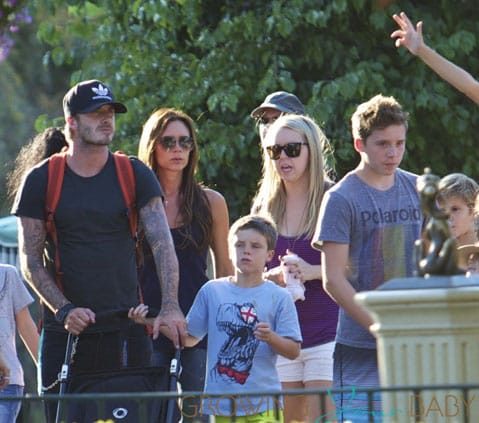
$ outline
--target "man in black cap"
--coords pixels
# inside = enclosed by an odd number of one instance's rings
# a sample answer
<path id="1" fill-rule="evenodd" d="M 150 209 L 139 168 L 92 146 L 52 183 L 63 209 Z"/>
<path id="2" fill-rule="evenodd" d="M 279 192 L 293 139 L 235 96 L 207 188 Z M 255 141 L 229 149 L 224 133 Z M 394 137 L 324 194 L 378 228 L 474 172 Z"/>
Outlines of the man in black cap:
<path id="1" fill-rule="evenodd" d="M 45 388 L 54 385 L 64 359 L 67 334 L 79 335 L 71 370 L 72 374 L 117 369 L 121 367 L 140 367 L 148 363 L 151 349 L 150 341 L 144 327 L 135 325 L 129 329 L 126 337 L 111 324 L 96 322 L 97 313 L 118 308 L 123 309 L 135 306 L 139 303 L 136 273 L 135 242 L 130 232 L 128 214 L 112 155 L 109 148 L 115 134 L 115 114 L 128 111 L 124 104 L 115 101 L 110 88 L 98 79 L 79 83 L 69 90 L 63 100 L 65 132 L 69 145 L 61 194 L 54 216 L 58 242 L 57 252 L 46 231 L 45 218 L 45 197 L 48 175 L 48 161 L 34 168 L 27 176 L 16 199 L 12 212 L 19 217 L 19 249 L 23 275 L 44 303 L 40 361 L 42 392 L 56 393 Z M 163 297 L 162 308 L 153 328 L 157 335 L 160 325 L 168 325 L 173 331 L 173 342 L 179 347 L 179 338 L 186 338 L 186 323 L 178 304 L 178 264 L 162 201 L 162 190 L 154 173 L 137 159 L 130 158 L 135 178 L 136 201 L 140 222 L 154 255 Z M 61 288 L 55 283 L 54 253 L 58 253 L 61 260 Z M 54 410 L 47 406 L 47 421 L 54 421 Z"/>
<path id="2" fill-rule="evenodd" d="M 261 105 L 254 109 L 251 113 L 251 117 L 257 121 L 259 126 L 259 134 L 262 142 L 270 125 L 279 117 L 284 114 L 293 114 L 304 115 L 306 114 L 304 106 L 296 95 L 283 91 L 279 91 L 271 93 L 267 96 Z"/>

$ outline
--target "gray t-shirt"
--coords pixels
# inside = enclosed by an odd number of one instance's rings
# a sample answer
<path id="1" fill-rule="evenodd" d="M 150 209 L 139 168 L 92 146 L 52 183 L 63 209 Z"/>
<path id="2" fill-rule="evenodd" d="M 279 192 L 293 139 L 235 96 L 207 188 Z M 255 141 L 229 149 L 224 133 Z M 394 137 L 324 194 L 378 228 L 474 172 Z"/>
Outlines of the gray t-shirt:
<path id="1" fill-rule="evenodd" d="M 282 390 L 275 366 L 277 355 L 266 342 L 259 341 L 252 335 L 257 322 L 267 322 L 278 335 L 302 342 L 296 309 L 288 291 L 268 280 L 255 287 L 249 288 L 239 287 L 225 278 L 210 281 L 200 289 L 187 316 L 189 334 L 199 339 L 208 334 L 208 356 L 205 389 L 206 393 L 222 394 L 221 398 L 204 398 L 203 403 L 203 413 L 220 416 L 232 416 L 230 394 L 234 393 Z M 234 407 L 238 415 L 246 415 L 255 414 L 274 409 L 274 398 L 267 396 L 258 397 L 237 397 Z"/>
<path id="2" fill-rule="evenodd" d="M 10 384 L 24 386 L 22 366 L 17 356 L 16 345 L 16 322 L 15 317 L 18 312 L 33 302 L 33 298 L 28 291 L 20 277 L 15 267 L 3 264 L 0 267 L 0 348 L 4 358 L 10 369 Z"/>
<path id="3" fill-rule="evenodd" d="M 320 249 L 323 242 L 327 241 L 336 243 L 349 244 L 349 257 L 348 280 L 356 291 L 374 290 L 380 285 L 393 278 L 412 276 L 414 243 L 420 237 L 423 218 L 421 211 L 419 198 L 416 188 L 416 175 L 397 168 L 393 187 L 385 191 L 378 190 L 366 184 L 353 172 L 348 173 L 343 179 L 326 193 L 321 206 L 316 232 L 313 238 L 313 247 Z M 340 308 L 336 341 L 349 346 L 363 348 L 376 348 L 375 338 L 362 326 L 355 321 Z"/>

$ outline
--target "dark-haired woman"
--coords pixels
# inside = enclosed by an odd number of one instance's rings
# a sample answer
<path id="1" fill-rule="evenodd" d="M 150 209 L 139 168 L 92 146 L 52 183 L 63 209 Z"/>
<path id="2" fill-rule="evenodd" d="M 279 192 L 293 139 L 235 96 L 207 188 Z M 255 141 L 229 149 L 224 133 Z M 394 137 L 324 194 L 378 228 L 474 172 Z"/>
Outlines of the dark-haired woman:
<path id="1" fill-rule="evenodd" d="M 180 273 L 179 300 L 183 313 L 187 314 L 199 289 L 207 280 L 207 252 L 211 249 L 214 268 L 214 278 L 231 275 L 233 270 L 228 254 L 227 237 L 229 227 L 229 219 L 226 201 L 221 194 L 205 187 L 196 181 L 195 176 L 198 167 L 199 155 L 195 129 L 192 119 L 180 110 L 168 108 L 163 108 L 153 112 L 144 125 L 139 144 L 138 157 L 155 172 L 163 189 L 165 208 L 179 263 Z M 181 357 L 182 372 L 180 378 L 183 391 L 203 391 L 206 363 L 206 343 L 204 341 L 192 348 L 184 348 Z M 140 281 L 144 303 L 159 309 L 161 304 L 161 292 L 152 258 L 149 253 L 149 245 L 144 245 L 143 264 L 140 268 Z M 168 366 L 174 354 L 174 348 L 169 340 L 161 337 L 154 342 L 153 360 L 151 364 L 155 366 Z M 207 421 L 207 416 L 200 416 L 200 399 L 184 398 L 181 411 L 184 422 Z"/>

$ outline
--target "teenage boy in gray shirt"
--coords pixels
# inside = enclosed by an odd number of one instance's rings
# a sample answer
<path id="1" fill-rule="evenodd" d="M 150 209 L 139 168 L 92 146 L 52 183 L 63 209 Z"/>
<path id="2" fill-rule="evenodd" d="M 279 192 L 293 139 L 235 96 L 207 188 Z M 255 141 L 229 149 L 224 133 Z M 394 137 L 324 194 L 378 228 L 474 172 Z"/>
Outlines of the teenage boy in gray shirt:
<path id="1" fill-rule="evenodd" d="M 416 175 L 399 169 L 405 150 L 408 115 L 394 98 L 377 95 L 357 108 L 351 119 L 354 147 L 361 159 L 357 168 L 350 172 L 325 194 L 321 207 L 317 228 L 312 245 L 322 251 L 324 289 L 340 306 L 334 361 L 333 389 L 352 388 L 349 392 L 335 395 L 338 421 L 367 422 L 371 413 L 381 421 L 381 406 L 378 394 L 375 398 L 374 410 L 369 410 L 366 395 L 355 392 L 354 388 L 379 386 L 375 337 L 368 330 L 373 321 L 369 313 L 354 301 L 355 292 L 373 290 L 391 278 L 411 276 L 413 272 L 413 248 L 415 240 L 420 237 L 422 222 L 419 198 L 416 189 Z"/>

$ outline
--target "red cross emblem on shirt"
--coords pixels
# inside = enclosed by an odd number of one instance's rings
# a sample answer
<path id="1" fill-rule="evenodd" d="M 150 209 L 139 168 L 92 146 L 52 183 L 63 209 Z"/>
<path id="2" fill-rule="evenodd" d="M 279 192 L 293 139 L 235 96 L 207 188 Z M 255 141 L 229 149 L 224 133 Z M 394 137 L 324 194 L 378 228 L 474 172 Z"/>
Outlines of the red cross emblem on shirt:
<path id="1" fill-rule="evenodd" d="M 250 324 L 256 321 L 257 317 L 257 316 L 256 312 L 253 306 L 242 306 L 241 309 L 241 315 L 244 321 L 248 324 Z"/>

